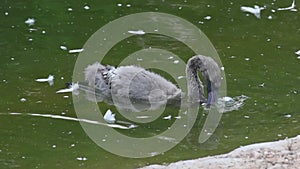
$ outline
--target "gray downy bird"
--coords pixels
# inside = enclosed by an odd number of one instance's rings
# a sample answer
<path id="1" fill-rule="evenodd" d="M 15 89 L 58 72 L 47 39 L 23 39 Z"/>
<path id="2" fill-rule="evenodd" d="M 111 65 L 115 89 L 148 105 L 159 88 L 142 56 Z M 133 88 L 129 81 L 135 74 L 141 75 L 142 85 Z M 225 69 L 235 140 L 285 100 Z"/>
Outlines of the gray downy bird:
<path id="1" fill-rule="evenodd" d="M 116 68 L 112 66 L 104 66 L 97 62 L 86 67 L 84 72 L 86 84 L 80 84 L 79 89 L 84 90 L 87 94 L 87 98 L 94 98 L 89 94 L 96 95 L 96 102 L 105 102 L 109 104 L 112 104 L 119 108 L 137 112 L 137 111 L 154 110 L 160 107 L 170 101 L 175 101 L 176 104 L 186 95 L 175 85 L 161 76 L 155 73 L 133 65 L 127 66 L 121 66 Z M 187 95 L 189 102 L 196 103 L 205 103 L 208 107 L 217 103 L 218 97 L 218 92 L 221 85 L 221 72 L 217 63 L 210 57 L 199 55 L 195 55 L 187 61 L 186 72 L 188 91 Z M 198 75 L 198 71 L 200 71 L 206 85 L 207 93 L 207 100 L 204 93 L 203 85 Z"/>

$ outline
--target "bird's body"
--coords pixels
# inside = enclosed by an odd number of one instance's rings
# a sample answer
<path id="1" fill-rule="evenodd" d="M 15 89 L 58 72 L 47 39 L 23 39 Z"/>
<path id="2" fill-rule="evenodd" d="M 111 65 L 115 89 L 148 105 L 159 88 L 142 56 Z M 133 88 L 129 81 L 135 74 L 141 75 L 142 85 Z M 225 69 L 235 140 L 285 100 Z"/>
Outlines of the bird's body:
<path id="1" fill-rule="evenodd" d="M 155 109 L 166 103 L 169 100 L 177 98 L 180 98 L 181 90 L 177 88 L 174 84 L 157 74 L 146 70 L 140 67 L 134 66 L 121 66 L 116 68 L 109 66 L 104 66 L 98 63 L 94 63 L 93 65 L 88 66 L 85 70 L 85 79 L 90 87 L 94 84 L 96 96 L 96 102 L 101 102 L 103 101 L 110 104 L 113 104 L 120 108 L 127 109 L 132 109 L 131 103 L 141 106 L 137 110 L 151 109 Z"/>
<path id="2" fill-rule="evenodd" d="M 133 103 L 137 105 L 141 105 L 143 106 L 134 110 L 136 111 L 142 111 L 146 109 L 155 109 L 165 104 L 170 100 L 180 100 L 183 95 L 180 89 L 175 85 L 161 76 L 157 74 L 136 66 L 122 66 L 115 68 L 111 66 L 104 66 L 97 62 L 85 68 L 85 79 L 89 87 L 95 88 L 96 101 L 101 102 L 103 101 L 110 104 L 113 104 L 119 108 L 132 110 L 132 107 L 128 105 Z M 215 104 L 218 97 L 218 90 L 221 84 L 221 75 L 220 70 L 216 62 L 212 58 L 198 55 L 189 59 L 186 69 L 186 73 L 188 84 L 188 94 L 190 102 L 201 102 L 199 103 L 207 102 L 207 105 Z M 206 84 L 207 89 L 208 99 L 205 98 L 202 84 L 198 76 L 197 70 L 200 70 Z M 87 87 L 82 86 L 83 90 Z"/>

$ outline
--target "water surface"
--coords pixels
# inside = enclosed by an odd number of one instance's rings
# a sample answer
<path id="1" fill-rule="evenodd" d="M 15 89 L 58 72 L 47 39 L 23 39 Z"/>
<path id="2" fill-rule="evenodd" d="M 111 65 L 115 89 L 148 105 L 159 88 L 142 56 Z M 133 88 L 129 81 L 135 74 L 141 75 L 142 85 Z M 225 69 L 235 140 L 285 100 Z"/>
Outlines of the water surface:
<path id="1" fill-rule="evenodd" d="M 154 163 L 166 163 L 228 152 L 234 148 L 256 142 L 276 140 L 294 136 L 299 134 L 300 107 L 299 103 L 300 61 L 295 53 L 300 47 L 300 33 L 299 12 L 286 11 L 270 11 L 282 7 L 289 6 L 292 2 L 262 1 L 257 2 L 231 1 L 220 1 L 216 2 L 191 0 L 179 1 L 172 0 L 168 1 L 96 1 L 46 1 L 24 2 L 6 1 L 1 3 L 0 51 L 0 86 L 1 90 L 0 109 L 0 168 L 133 168 Z M 242 108 L 236 111 L 225 113 L 215 134 L 207 144 L 198 145 L 197 140 L 201 125 L 196 124 L 191 133 L 176 147 L 162 155 L 143 159 L 130 159 L 111 154 L 96 145 L 85 133 L 77 121 L 57 119 L 25 115 L 29 113 L 47 114 L 76 117 L 73 106 L 71 95 L 67 94 L 68 98 L 54 93 L 59 89 L 64 87 L 64 83 L 71 80 L 74 65 L 78 54 L 70 54 L 59 47 L 64 46 L 71 49 L 81 48 L 92 34 L 110 21 L 129 14 L 153 11 L 169 13 L 183 18 L 196 25 L 207 35 L 218 51 L 226 72 L 228 95 L 233 96 L 245 95 L 250 97 Z M 117 65 L 124 56 L 141 48 L 152 46 L 162 46 L 177 54 L 186 62 L 192 53 L 173 39 L 157 36 L 150 37 L 137 37 L 127 40 L 133 42 L 128 45 L 120 44 L 113 49 L 103 61 L 108 64 Z M 173 121 L 162 121 L 149 128 L 140 128 L 132 133 L 135 137 L 150 136 L 158 129 L 162 130 Z M 267 9 L 261 12 L 262 18 L 258 19 L 250 14 L 243 13 L 240 9 L 241 5 L 252 6 L 256 4 L 261 6 L 266 5 Z M 52 73 L 55 77 L 55 82 L 53 86 L 43 83 L 36 83 L 35 78 L 46 77 Z M 29 18 L 34 18 L 36 22 L 31 26 L 24 23 Z M 102 109 L 113 108 L 104 104 L 99 104 Z M 22 115 L 11 115 L 12 112 L 22 113 Z M 84 9 L 87 4 L 90 9 Z"/>

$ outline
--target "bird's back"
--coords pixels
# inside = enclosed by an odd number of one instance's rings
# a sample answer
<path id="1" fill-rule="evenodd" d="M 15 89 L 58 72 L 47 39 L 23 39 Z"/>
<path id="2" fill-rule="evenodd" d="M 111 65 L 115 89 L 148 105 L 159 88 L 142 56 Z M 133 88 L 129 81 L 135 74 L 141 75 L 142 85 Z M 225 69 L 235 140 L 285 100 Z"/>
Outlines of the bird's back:
<path id="1" fill-rule="evenodd" d="M 181 97 L 181 90 L 177 88 L 174 84 L 157 74 L 146 70 L 140 67 L 134 66 L 123 66 L 116 68 L 112 68 L 109 66 L 104 66 L 98 63 L 88 66 L 85 70 L 85 79 L 89 86 L 95 87 L 96 94 L 96 101 L 101 102 L 103 101 L 109 104 L 114 104 L 116 107 L 132 111 L 141 111 L 149 109 L 155 109 L 166 103 L 170 100 Z M 134 103 L 134 107 L 141 107 L 138 109 L 134 108 L 130 105 Z"/>
<path id="2" fill-rule="evenodd" d="M 180 90 L 173 84 L 169 81 L 157 74 L 146 70 L 142 68 L 134 66 L 123 66 L 116 69 L 115 72 L 116 76 L 111 79 L 111 84 L 112 94 L 118 97 L 128 97 L 135 100 L 146 101 L 148 100 L 154 102 L 159 102 L 163 100 L 171 99 L 180 93 Z"/>

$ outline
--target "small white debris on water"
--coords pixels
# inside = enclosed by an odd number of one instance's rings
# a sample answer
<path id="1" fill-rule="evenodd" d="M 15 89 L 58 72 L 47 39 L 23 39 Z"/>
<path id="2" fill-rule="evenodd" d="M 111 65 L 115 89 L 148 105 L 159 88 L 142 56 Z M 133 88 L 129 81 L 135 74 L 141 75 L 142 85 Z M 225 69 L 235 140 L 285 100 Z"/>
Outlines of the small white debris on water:
<path id="1" fill-rule="evenodd" d="M 56 148 L 57 147 L 54 143 L 54 145 L 52 145 L 52 148 Z"/>
<path id="2" fill-rule="evenodd" d="M 271 20 L 272 18 L 271 14 L 269 17 L 268 15 L 268 19 Z"/>
<path id="3" fill-rule="evenodd" d="M 135 31 L 128 31 L 128 33 L 133 34 L 140 35 L 144 35 L 146 33 L 142 30 L 139 30 Z"/>
<path id="4" fill-rule="evenodd" d="M 219 68 L 224 71 L 225 68 L 223 67 Z"/>
<path id="5" fill-rule="evenodd" d="M 91 8 L 87 5 L 85 5 L 84 8 L 85 10 L 89 10 Z"/>
<path id="6" fill-rule="evenodd" d="M 174 60 L 173 62 L 174 64 L 178 64 L 179 62 L 179 60 Z"/>
<path id="7" fill-rule="evenodd" d="M 157 152 L 150 152 L 150 154 L 149 152 L 150 156 L 155 156 L 161 153 Z"/>
<path id="8" fill-rule="evenodd" d="M 29 31 L 31 32 L 36 31 L 38 30 L 34 28 L 30 28 Z"/>
<path id="9" fill-rule="evenodd" d="M 70 97 L 66 95 L 62 97 L 65 98 L 66 98 L 66 99 Z"/>
<path id="10" fill-rule="evenodd" d="M 85 157 L 77 157 L 76 159 L 79 161 L 86 161 L 88 159 Z"/>
<path id="11" fill-rule="evenodd" d="M 252 14 L 255 15 L 259 20 L 261 18 L 260 13 L 261 15 L 261 11 L 265 9 L 264 7 L 259 7 L 258 5 L 254 5 L 254 8 L 245 6 L 242 6 L 241 9 L 243 12 L 247 12 Z"/>
<path id="12" fill-rule="evenodd" d="M 277 134 L 278 137 L 282 137 L 282 134 L 278 133 L 280 134 Z"/>
<path id="13" fill-rule="evenodd" d="M 8 14 L 8 12 L 5 12 L 4 15 L 7 16 Z"/>
<path id="14" fill-rule="evenodd" d="M 296 58 L 300 60 L 300 56 L 299 56 Z"/>
<path id="15" fill-rule="evenodd" d="M 127 8 L 131 7 L 131 4 L 127 4 L 126 7 L 129 7 Z"/>
<path id="16" fill-rule="evenodd" d="M 211 20 L 212 18 L 212 17 L 208 15 L 209 16 L 205 16 L 204 19 L 207 20 Z"/>
<path id="17" fill-rule="evenodd" d="M 250 137 L 246 136 L 245 135 L 245 139 L 248 139 Z"/>
<path id="18" fill-rule="evenodd" d="M 72 49 L 68 51 L 70 52 L 68 53 L 79 53 L 85 50 L 83 49 Z"/>
<path id="19" fill-rule="evenodd" d="M 73 11 L 73 9 L 69 7 L 67 10 L 69 11 Z"/>
<path id="20" fill-rule="evenodd" d="M 21 98 L 20 101 L 23 102 L 27 101 L 27 99 L 25 98 Z"/>
<path id="21" fill-rule="evenodd" d="M 62 89 L 57 91 L 56 93 L 61 93 L 74 92 L 78 92 L 79 86 L 79 84 L 77 83 L 72 83 L 72 85 L 70 85 L 70 87 L 66 89 Z"/>
<path id="22" fill-rule="evenodd" d="M 261 83 L 260 85 L 259 83 L 259 87 L 265 87 L 265 83 Z"/>
<path id="23" fill-rule="evenodd" d="M 168 120 L 170 120 L 172 116 L 170 115 L 163 117 L 163 119 Z"/>
<path id="24" fill-rule="evenodd" d="M 284 116 L 284 117 L 289 118 L 291 118 L 293 116 L 289 114 L 285 115 Z"/>
<path id="25" fill-rule="evenodd" d="M 173 118 L 177 119 L 181 119 L 183 117 L 179 116 L 177 116 Z"/>
<path id="26" fill-rule="evenodd" d="M 8 114 L 12 115 L 22 115 L 22 113 L 12 112 Z"/>
<path id="27" fill-rule="evenodd" d="M 178 142 L 175 138 L 171 137 L 163 136 L 159 136 L 156 138 L 163 140 L 170 141 L 168 142 L 178 143 Z"/>
<path id="28" fill-rule="evenodd" d="M 249 119 L 250 117 L 251 116 L 245 115 L 244 118 Z"/>
<path id="29" fill-rule="evenodd" d="M 295 52 L 295 54 L 300 55 L 300 50 L 299 50 Z"/>
<path id="30" fill-rule="evenodd" d="M 137 119 L 146 119 L 152 117 L 150 116 L 136 116 Z"/>
<path id="31" fill-rule="evenodd" d="M 46 34 L 46 31 L 44 30 L 43 29 L 42 34 Z"/>
<path id="32" fill-rule="evenodd" d="M 109 123 L 115 123 L 116 119 L 115 118 L 115 113 L 114 115 L 110 109 L 108 109 L 105 114 L 104 116 L 104 120 Z"/>
<path id="33" fill-rule="evenodd" d="M 75 147 L 75 144 L 71 144 L 70 147 Z"/>
<path id="34" fill-rule="evenodd" d="M 167 58 L 170 60 L 174 58 L 175 57 L 171 56 Z"/>
<path id="35" fill-rule="evenodd" d="M 35 19 L 33 18 L 29 18 L 24 22 L 30 26 L 34 25 L 35 23 Z"/>
<path id="36" fill-rule="evenodd" d="M 48 82 L 51 87 L 54 83 L 54 76 L 53 75 L 49 75 L 48 78 L 40 78 L 35 80 L 35 81 L 40 82 Z"/>
<path id="37" fill-rule="evenodd" d="M 117 6 L 120 7 L 123 5 L 120 3 L 118 3 Z"/>
<path id="38" fill-rule="evenodd" d="M 251 59 L 249 58 L 245 58 L 246 61 L 249 61 Z"/>
<path id="39" fill-rule="evenodd" d="M 176 78 L 181 79 L 185 78 L 185 76 L 179 76 Z"/>
<path id="40" fill-rule="evenodd" d="M 67 47 L 62 45 L 61 44 L 60 49 L 65 50 L 67 50 Z"/>
<path id="41" fill-rule="evenodd" d="M 292 4 L 290 5 L 292 6 L 281 8 L 276 9 L 279 11 L 289 10 L 292 11 L 297 11 L 296 7 L 295 0 L 293 0 Z"/>

